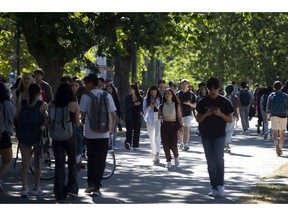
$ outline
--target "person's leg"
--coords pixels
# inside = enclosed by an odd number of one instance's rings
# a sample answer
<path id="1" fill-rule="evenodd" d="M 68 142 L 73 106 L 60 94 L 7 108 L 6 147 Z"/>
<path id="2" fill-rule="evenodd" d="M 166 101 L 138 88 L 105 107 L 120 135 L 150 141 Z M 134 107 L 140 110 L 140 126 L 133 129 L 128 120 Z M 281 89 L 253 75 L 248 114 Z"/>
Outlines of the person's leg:
<path id="1" fill-rule="evenodd" d="M 5 132 L 2 134 L 1 143 L 0 154 L 2 159 L 2 163 L 0 167 L 0 178 L 9 170 L 11 165 L 13 156 L 12 155 L 12 144 L 10 136 L 6 133 Z"/>
<path id="2" fill-rule="evenodd" d="M 67 194 L 67 192 L 65 188 L 65 154 L 63 144 L 63 142 L 53 140 L 52 143 L 53 151 L 55 159 L 55 170 L 54 187 L 53 191 L 54 191 L 55 198 L 58 200 L 65 199 Z"/>
<path id="3" fill-rule="evenodd" d="M 154 125 L 149 125 L 151 124 L 146 123 L 147 131 L 149 138 L 151 148 L 151 152 L 153 156 L 155 156 L 157 152 L 156 150 L 155 135 L 156 130 Z"/>
<path id="4" fill-rule="evenodd" d="M 161 137 L 163 144 L 163 149 L 165 154 L 166 162 L 171 162 L 172 156 L 171 158 L 170 148 L 169 135 L 170 129 L 169 131 L 170 125 L 171 124 L 164 122 L 161 125 Z"/>
<path id="5" fill-rule="evenodd" d="M 247 130 L 246 125 L 245 127 L 246 123 L 245 125 L 246 122 L 245 117 L 246 119 L 245 115 L 245 111 L 243 106 L 241 106 L 240 109 L 240 116 L 242 128 L 244 132 Z"/>
<path id="6" fill-rule="evenodd" d="M 96 165 L 95 167 L 96 161 L 96 146 L 97 144 L 95 139 L 89 139 L 85 138 L 85 141 L 87 149 L 87 179 L 88 187 L 94 187 L 94 174 L 96 171 Z"/>
<path id="7" fill-rule="evenodd" d="M 126 128 L 126 132 L 125 147 L 126 149 L 130 149 L 132 141 L 132 136 L 133 124 L 132 120 L 128 120 L 125 122 Z"/>
<path id="8" fill-rule="evenodd" d="M 208 172 L 210 180 L 210 184 L 212 188 L 213 189 L 217 190 L 217 186 L 218 184 L 217 180 L 216 165 L 214 158 L 214 140 L 210 139 L 206 139 L 202 138 L 202 143 L 204 150 L 206 160 L 207 164 Z"/>
<path id="9" fill-rule="evenodd" d="M 188 116 L 186 116 L 182 119 L 184 119 L 184 146 L 183 150 L 185 151 L 189 150 L 189 146 L 188 145 L 190 136 L 190 132 L 192 121 L 192 116 L 190 115 Z"/>
<path id="10" fill-rule="evenodd" d="M 279 119 L 280 123 L 279 138 L 279 145 L 281 152 L 282 155 L 282 150 L 284 143 L 285 135 L 284 137 L 284 132 L 286 128 L 287 122 L 287 118 L 281 118 Z"/>
<path id="11" fill-rule="evenodd" d="M 220 138 L 216 138 L 214 142 L 214 159 L 216 166 L 216 181 L 217 187 L 220 186 L 224 186 L 224 153 L 225 137 L 218 137 Z"/>
<path id="12" fill-rule="evenodd" d="M 77 177 L 76 158 L 76 138 L 75 133 L 69 140 L 65 141 L 64 146 L 66 152 L 68 157 L 68 175 L 67 190 L 68 194 L 72 195 L 74 196 L 78 194 L 79 187 L 78 184 Z"/>
<path id="13" fill-rule="evenodd" d="M 236 119 L 233 115 L 232 122 L 230 123 L 226 123 L 226 129 L 225 129 L 226 131 L 225 144 L 230 144 L 232 142 L 232 138 L 235 125 Z"/>
<path id="14" fill-rule="evenodd" d="M 95 187 L 99 190 L 101 186 L 101 183 L 105 168 L 106 159 L 108 150 L 108 144 L 109 140 L 108 138 L 105 138 L 101 139 L 96 139 L 97 144 L 95 146 L 95 158 L 96 158 L 94 166 L 96 167 L 95 170 L 93 182 Z"/>
<path id="15" fill-rule="evenodd" d="M 39 187 L 41 172 L 41 156 L 40 152 L 41 152 L 40 146 L 35 145 L 34 150 L 34 191 L 36 191 L 40 188 Z"/>
<path id="16" fill-rule="evenodd" d="M 134 130 L 133 139 L 133 145 L 132 143 L 133 148 L 139 148 L 140 135 L 141 127 L 141 122 L 139 122 L 139 119 L 135 119 L 133 122 L 133 130 L 134 128 L 133 132 Z"/>
<path id="17" fill-rule="evenodd" d="M 156 155 L 157 153 L 158 157 L 161 150 L 161 141 L 160 126 L 160 121 L 157 119 L 154 124 L 155 126 L 155 141 L 156 153 L 157 151 Z"/>
<path id="18" fill-rule="evenodd" d="M 248 130 L 249 126 L 250 128 L 249 123 L 249 117 L 250 105 L 246 106 L 244 108 L 244 119 L 245 131 Z"/>
<path id="19" fill-rule="evenodd" d="M 20 144 L 20 149 L 22 161 L 21 177 L 22 185 L 22 189 L 27 189 L 27 181 L 28 173 L 30 166 L 31 150 L 31 146 L 27 146 L 22 144 Z"/>

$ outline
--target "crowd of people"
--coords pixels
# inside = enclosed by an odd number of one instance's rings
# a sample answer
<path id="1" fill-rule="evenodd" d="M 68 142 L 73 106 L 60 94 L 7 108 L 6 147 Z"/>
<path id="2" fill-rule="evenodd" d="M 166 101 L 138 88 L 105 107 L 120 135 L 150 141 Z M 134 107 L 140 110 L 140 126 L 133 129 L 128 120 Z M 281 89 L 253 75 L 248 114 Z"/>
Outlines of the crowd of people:
<path id="1" fill-rule="evenodd" d="M 99 77 L 94 73 L 87 74 L 82 80 L 76 77 L 63 76 L 54 96 L 51 86 L 42 79 L 45 75 L 43 69 L 37 69 L 32 73 L 23 73 L 12 88 L 8 87 L 3 79 L 0 83 L 0 111 L 4 114 L 0 116 L 0 153 L 2 160 L 0 168 L 0 179 L 8 172 L 12 161 L 12 135 L 16 134 L 19 144 L 22 160 L 21 178 L 22 182 L 21 197 L 35 196 L 43 194 L 40 184 L 41 168 L 39 150 L 39 141 L 45 130 L 50 133 L 55 159 L 55 168 L 54 193 L 56 200 L 64 200 L 68 196 L 77 196 L 79 189 L 77 178 L 77 169 L 86 168 L 81 159 L 87 156 L 87 186 L 84 193 L 101 196 L 101 181 L 105 167 L 105 163 L 108 149 L 116 147 L 117 132 L 122 130 L 121 119 L 125 122 L 126 131 L 123 146 L 126 150 L 140 150 L 140 133 L 144 122 L 146 126 L 151 148 L 152 163 L 159 164 L 160 160 L 161 148 L 163 148 L 167 169 L 172 168 L 172 159 L 176 167 L 180 166 L 181 154 L 179 150 L 186 151 L 190 149 L 189 143 L 191 126 L 193 118 L 198 122 L 198 127 L 195 132 L 200 136 L 206 159 L 211 188 L 209 196 L 224 196 L 225 183 L 224 178 L 224 151 L 229 152 L 234 129 L 240 118 L 243 135 L 249 135 L 249 122 L 253 117 L 258 118 L 257 131 L 264 139 L 273 138 L 277 155 L 281 157 L 284 143 L 284 132 L 287 128 L 288 104 L 288 81 L 283 88 L 281 81 L 276 81 L 272 87 L 255 84 L 253 93 L 246 82 L 242 81 L 238 89 L 236 82 L 229 83 L 223 89 L 218 79 L 213 77 L 204 82 L 198 83 L 198 89 L 194 90 L 188 79 L 181 79 L 180 86 L 170 81 L 168 86 L 164 80 L 160 80 L 157 85 L 151 85 L 144 95 L 136 83 L 131 83 L 127 93 L 122 101 L 112 80 Z M 34 157 L 38 163 L 34 163 L 35 176 L 32 189 L 29 189 L 27 179 L 32 148 L 34 148 Z M 68 181 L 65 181 L 65 167 L 68 163 Z M 96 109 L 102 112 L 99 119 L 95 113 Z M 32 126 L 30 120 L 36 121 L 40 115 L 40 120 Z M 30 130 L 33 138 L 28 137 L 26 130 Z M 0 180 L 0 191 L 4 190 L 2 185 Z M 28 119 L 31 112 L 35 117 Z M 1 128 L 1 117 L 3 123 Z"/>

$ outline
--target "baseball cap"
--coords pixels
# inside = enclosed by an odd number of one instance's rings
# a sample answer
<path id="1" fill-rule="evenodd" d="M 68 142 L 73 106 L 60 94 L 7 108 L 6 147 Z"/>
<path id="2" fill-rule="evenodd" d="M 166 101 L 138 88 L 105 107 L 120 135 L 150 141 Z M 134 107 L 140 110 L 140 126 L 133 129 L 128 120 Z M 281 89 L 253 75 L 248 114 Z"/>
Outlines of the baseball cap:
<path id="1" fill-rule="evenodd" d="M 189 83 L 189 80 L 187 79 L 183 79 L 182 78 L 181 83 L 185 82 Z"/>

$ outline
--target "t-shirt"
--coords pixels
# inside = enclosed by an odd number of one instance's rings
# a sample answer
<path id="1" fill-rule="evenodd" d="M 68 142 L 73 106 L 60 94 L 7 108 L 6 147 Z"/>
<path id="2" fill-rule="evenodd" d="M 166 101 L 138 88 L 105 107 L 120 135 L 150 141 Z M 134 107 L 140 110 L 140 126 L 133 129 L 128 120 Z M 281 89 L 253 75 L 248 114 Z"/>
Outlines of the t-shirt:
<path id="1" fill-rule="evenodd" d="M 192 109 L 192 107 L 188 105 L 186 105 L 182 102 L 189 101 L 192 103 L 196 103 L 196 97 L 194 93 L 190 91 L 184 92 L 181 90 L 178 93 L 177 91 L 177 96 L 179 99 L 182 111 L 182 115 L 183 117 L 191 115 Z"/>
<path id="2" fill-rule="evenodd" d="M 222 137 L 224 137 L 226 133 L 225 134 L 226 123 L 222 117 L 221 117 L 213 115 L 207 117 L 200 123 L 199 124 L 199 130 L 202 138 L 211 139 Z M 218 108 L 226 115 L 233 113 L 233 108 L 230 101 L 226 98 L 220 95 L 214 99 L 208 96 L 200 100 L 196 107 L 197 112 L 201 114 L 204 114 L 209 108 L 213 107 Z"/>
<path id="3" fill-rule="evenodd" d="M 85 94 L 82 95 L 80 102 L 80 111 L 82 112 L 86 112 L 86 116 L 85 118 L 86 120 L 84 126 L 84 137 L 90 139 L 96 139 L 105 138 L 109 138 L 109 132 L 103 133 L 98 133 L 91 130 L 90 126 L 90 122 L 88 119 L 90 115 L 90 109 L 91 97 Z M 116 111 L 116 107 L 114 103 L 114 101 L 110 93 L 109 95 L 108 93 L 107 97 L 109 101 L 109 105 L 108 110 L 110 114 L 110 112 L 114 112 Z M 95 95 L 96 95 L 99 93 L 103 94 L 103 90 L 95 89 L 94 89 L 90 91 Z M 88 112 L 88 117 L 87 115 Z"/>

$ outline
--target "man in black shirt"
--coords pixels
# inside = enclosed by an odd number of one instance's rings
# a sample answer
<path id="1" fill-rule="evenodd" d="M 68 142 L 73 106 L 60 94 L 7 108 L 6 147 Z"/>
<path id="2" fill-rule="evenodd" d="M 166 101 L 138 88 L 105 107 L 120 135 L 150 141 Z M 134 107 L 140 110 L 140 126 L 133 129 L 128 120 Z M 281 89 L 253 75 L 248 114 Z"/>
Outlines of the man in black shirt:
<path id="1" fill-rule="evenodd" d="M 184 126 L 184 135 L 183 133 L 179 133 L 180 146 L 184 151 L 188 151 L 189 150 L 188 141 L 189 143 L 190 132 L 192 117 L 192 108 L 196 108 L 196 98 L 195 94 L 191 91 L 189 89 L 189 82 L 187 79 L 183 79 L 182 81 L 181 79 L 181 90 L 177 92 L 177 96 L 180 102 L 181 107 Z"/>
<path id="2" fill-rule="evenodd" d="M 219 94 L 219 89 L 220 87 L 218 78 L 210 78 L 207 82 L 207 87 L 209 90 L 209 96 L 204 98 L 200 100 L 196 107 L 197 113 L 197 117 L 196 119 L 199 124 L 199 129 L 203 146 L 208 167 L 208 171 L 211 185 L 212 189 L 208 196 L 224 196 L 224 155 L 225 135 L 226 122 L 232 123 L 233 108 L 229 100 Z"/>

